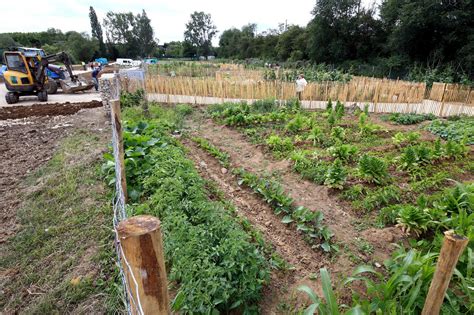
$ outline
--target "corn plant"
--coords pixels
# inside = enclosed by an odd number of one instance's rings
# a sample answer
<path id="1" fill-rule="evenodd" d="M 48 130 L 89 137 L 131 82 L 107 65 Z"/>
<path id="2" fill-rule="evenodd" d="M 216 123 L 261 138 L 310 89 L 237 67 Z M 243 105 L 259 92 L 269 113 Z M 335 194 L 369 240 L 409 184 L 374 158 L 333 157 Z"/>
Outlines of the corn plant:
<path id="1" fill-rule="evenodd" d="M 331 280 L 328 272 L 326 268 L 320 269 L 320 274 L 324 298 L 323 301 L 308 285 L 302 285 L 297 288 L 298 291 L 303 292 L 310 298 L 312 304 L 305 309 L 303 315 L 311 315 L 315 314 L 324 315 L 338 315 L 343 314 L 347 315 L 352 314 L 364 314 L 364 313 L 359 305 L 357 305 L 346 311 L 341 313 L 340 310 L 343 306 L 339 306 L 336 296 L 332 288 Z"/>
<path id="2" fill-rule="evenodd" d="M 307 140 L 309 140 L 313 141 L 313 146 L 315 146 L 319 143 L 321 143 L 324 136 L 322 131 L 320 127 L 314 126 L 311 130 L 307 138 Z"/>
<path id="3" fill-rule="evenodd" d="M 438 254 L 432 253 L 423 254 L 413 249 L 406 253 L 402 248 L 394 254 L 392 259 L 386 262 L 386 266 L 389 272 L 389 278 L 385 280 L 385 276 L 370 266 L 360 266 L 354 271 L 353 276 L 348 278 L 344 283 L 347 284 L 357 281 L 362 281 L 366 287 L 366 297 L 361 297 L 357 293 L 353 295 L 354 303 L 359 304 L 366 313 L 381 314 L 415 314 L 420 313 L 435 269 L 435 260 Z"/>

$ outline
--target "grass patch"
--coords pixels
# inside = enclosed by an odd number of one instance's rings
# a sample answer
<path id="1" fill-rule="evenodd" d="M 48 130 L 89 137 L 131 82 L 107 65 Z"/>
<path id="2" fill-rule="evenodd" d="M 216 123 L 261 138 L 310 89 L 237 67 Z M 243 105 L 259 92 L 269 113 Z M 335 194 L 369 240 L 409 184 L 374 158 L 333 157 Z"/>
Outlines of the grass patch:
<path id="1" fill-rule="evenodd" d="M 5 297 L 0 304 L 1 309 L 14 312 L 19 310 L 29 313 L 42 314 L 80 312 L 123 313 L 123 307 L 121 303 L 120 282 L 116 274 L 112 241 L 112 211 L 108 192 L 104 186 L 98 171 L 99 163 L 95 149 L 104 146 L 103 140 L 93 133 L 86 131 L 80 131 L 62 142 L 59 149 L 48 163 L 26 179 L 26 185 L 33 189 L 23 196 L 24 204 L 18 212 L 18 220 L 21 225 L 20 231 L 7 243 L 5 252 L 1 259 L 1 265 L 14 274 L 6 281 L 4 289 Z"/>

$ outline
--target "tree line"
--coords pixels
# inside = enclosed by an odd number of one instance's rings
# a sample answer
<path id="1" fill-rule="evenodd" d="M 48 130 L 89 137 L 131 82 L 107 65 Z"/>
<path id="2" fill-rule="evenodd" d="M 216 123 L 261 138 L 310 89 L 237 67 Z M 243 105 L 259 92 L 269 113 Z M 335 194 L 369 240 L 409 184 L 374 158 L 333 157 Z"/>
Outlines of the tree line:
<path id="1" fill-rule="evenodd" d="M 297 67 L 321 63 L 360 75 L 397 77 L 415 80 L 454 82 L 466 81 L 474 75 L 474 1 L 470 0 L 382 0 L 380 5 L 367 8 L 361 5 L 361 0 L 316 0 L 310 22 L 305 26 L 279 24 L 278 28 L 257 32 L 257 24 L 250 23 L 239 28 L 226 29 L 220 33 L 218 47 L 213 47 L 212 42 L 218 35 L 218 31 L 212 20 L 211 15 L 204 12 L 194 12 L 187 23 L 183 41 L 174 41 L 160 45 L 144 9 L 140 14 L 108 12 L 101 23 L 94 9 L 90 7 L 89 17 L 91 25 L 91 34 L 74 32 L 63 33 L 55 28 L 45 32 L 0 34 L 0 49 L 15 45 L 42 47 L 50 54 L 63 49 L 70 53 L 75 61 L 88 61 L 98 57 L 128 57 L 133 58 L 151 56 L 177 58 L 194 58 L 212 55 L 223 58 L 244 60 L 248 63 L 282 63 Z"/>
<path id="2" fill-rule="evenodd" d="M 247 24 L 240 29 L 234 28 L 223 31 L 220 37 L 218 51 L 219 57 L 241 59 L 256 58 L 281 62 L 329 64 L 364 75 L 403 77 L 421 75 L 436 75 L 445 81 L 459 81 L 474 76 L 474 1 L 404 0 L 383 0 L 379 7 L 364 8 L 359 0 L 317 0 L 312 12 L 313 18 L 306 26 L 286 25 L 257 34 L 256 24 Z"/>
<path id="3" fill-rule="evenodd" d="M 72 31 L 64 33 L 60 29 L 51 28 L 43 32 L 22 32 L 6 33 L 0 34 L 0 50 L 5 50 L 19 46 L 35 47 L 44 49 L 48 55 L 61 51 L 65 51 L 70 54 L 74 62 L 88 62 L 99 57 L 106 57 L 110 59 L 115 59 L 119 57 L 124 57 L 135 58 L 155 55 L 159 40 L 154 37 L 154 31 L 151 25 L 151 21 L 148 17 L 145 10 L 137 14 L 133 14 L 132 12 L 120 13 L 109 11 L 101 24 L 94 9 L 91 5 L 89 12 L 89 17 L 91 25 L 91 34 Z"/>

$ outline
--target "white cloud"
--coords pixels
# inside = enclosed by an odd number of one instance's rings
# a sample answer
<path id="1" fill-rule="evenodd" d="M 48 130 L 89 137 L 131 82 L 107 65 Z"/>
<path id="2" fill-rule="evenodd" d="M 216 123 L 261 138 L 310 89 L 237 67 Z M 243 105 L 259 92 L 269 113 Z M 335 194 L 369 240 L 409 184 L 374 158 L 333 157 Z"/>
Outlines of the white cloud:
<path id="1" fill-rule="evenodd" d="M 248 23 L 257 23 L 259 31 L 277 27 L 279 23 L 306 25 L 311 19 L 311 12 L 316 0 L 295 0 L 291 1 L 257 0 L 224 1 L 214 0 L 203 1 L 189 0 L 163 1 L 131 0 L 105 0 L 95 3 L 83 0 L 49 0 L 41 2 L 41 5 L 37 5 L 37 1 L 29 0 L 23 0 L 20 8 L 13 4 L 2 7 L 2 22 L 0 26 L 0 32 L 14 32 L 43 31 L 52 27 L 67 31 L 73 30 L 81 32 L 90 32 L 90 24 L 88 14 L 90 5 L 94 6 L 101 22 L 107 11 L 124 12 L 131 11 L 138 14 L 144 8 L 151 20 L 156 36 L 162 43 L 174 40 L 182 40 L 185 25 L 193 11 L 203 11 L 211 14 L 214 22 L 220 32 L 231 27 L 239 28 Z M 370 3 L 374 0 L 364 0 L 363 3 Z"/>

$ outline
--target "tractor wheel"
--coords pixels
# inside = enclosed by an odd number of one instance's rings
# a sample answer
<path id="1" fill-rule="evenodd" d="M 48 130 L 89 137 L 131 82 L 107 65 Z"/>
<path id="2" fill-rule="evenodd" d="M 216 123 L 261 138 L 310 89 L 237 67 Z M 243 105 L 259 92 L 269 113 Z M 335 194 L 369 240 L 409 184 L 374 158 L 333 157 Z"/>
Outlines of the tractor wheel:
<path id="1" fill-rule="evenodd" d="M 10 92 L 8 92 L 5 96 L 6 102 L 9 104 L 14 104 L 18 102 L 19 98 L 19 97 L 16 93 Z"/>
<path id="2" fill-rule="evenodd" d="M 56 94 L 58 89 L 58 84 L 53 80 L 49 80 L 46 84 L 46 86 L 45 87 L 48 94 Z"/>
<path id="3" fill-rule="evenodd" d="M 38 92 L 37 96 L 39 101 L 42 102 L 46 102 L 48 99 L 48 94 L 46 90 L 44 91 L 42 91 Z"/>

